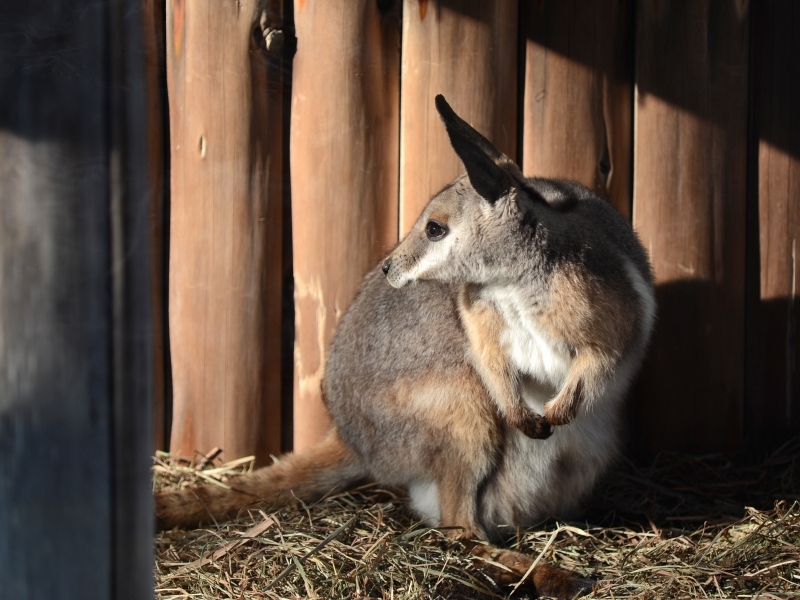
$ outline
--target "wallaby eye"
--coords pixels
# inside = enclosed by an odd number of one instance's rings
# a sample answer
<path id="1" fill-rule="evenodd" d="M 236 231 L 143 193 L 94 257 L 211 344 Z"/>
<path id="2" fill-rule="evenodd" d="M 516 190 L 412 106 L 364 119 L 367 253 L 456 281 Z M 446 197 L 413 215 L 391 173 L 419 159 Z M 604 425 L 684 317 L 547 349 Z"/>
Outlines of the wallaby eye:
<path id="1" fill-rule="evenodd" d="M 430 241 L 437 241 L 441 239 L 446 235 L 448 231 L 446 227 L 442 224 L 434 220 L 430 220 L 426 225 L 425 231 L 427 236 Z"/>

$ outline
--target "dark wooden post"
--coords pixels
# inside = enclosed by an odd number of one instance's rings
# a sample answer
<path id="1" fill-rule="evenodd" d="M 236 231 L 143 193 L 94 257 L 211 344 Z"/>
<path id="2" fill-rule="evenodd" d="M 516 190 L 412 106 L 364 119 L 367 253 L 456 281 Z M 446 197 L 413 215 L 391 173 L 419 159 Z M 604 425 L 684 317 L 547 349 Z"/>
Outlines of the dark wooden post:
<path id="1" fill-rule="evenodd" d="M 171 146 L 171 193 L 169 315 L 173 386 L 172 452 L 186 455 L 220 446 L 226 459 L 255 454 L 259 463 L 269 462 L 269 454 L 281 452 L 280 368 L 283 160 L 282 150 L 283 110 L 279 53 L 276 46 L 266 47 L 263 31 L 282 27 L 279 1 L 189 2 L 174 0 L 167 7 L 167 49 Z"/>
<path id="2" fill-rule="evenodd" d="M 731 1 L 701 0 L 638 1 L 637 10 L 634 187 L 633 223 L 649 252 L 656 276 L 659 313 L 654 337 L 633 408 L 632 441 L 637 449 L 651 453 L 664 449 L 701 452 L 737 449 L 741 441 L 743 403 L 746 159 L 748 76 L 748 5 Z"/>
<path id="3" fill-rule="evenodd" d="M 753 251 L 749 276 L 751 285 L 747 355 L 748 403 L 746 434 L 754 446 L 768 447 L 797 433 L 800 426 L 800 360 L 798 344 L 798 320 L 800 314 L 800 111 L 800 7 L 794 0 L 769 0 L 753 4 L 752 65 L 752 96 L 751 118 L 753 139 L 750 147 L 751 207 L 747 224 L 752 228 L 749 247 Z"/>
<path id="4" fill-rule="evenodd" d="M 442 93 L 458 113 L 510 157 L 515 158 L 517 147 L 517 61 L 518 6 L 516 0 L 449 0 L 445 3 L 434 0 L 404 0 L 403 19 L 400 144 L 400 235 L 407 233 L 432 195 L 464 170 L 452 149 L 433 103 L 434 95 Z"/>
<path id="5" fill-rule="evenodd" d="M 168 428 L 170 420 L 167 413 L 171 408 L 169 401 L 170 382 L 167 319 L 168 219 L 168 189 L 167 180 L 169 137 L 166 85 L 166 57 L 165 2 L 157 0 L 142 0 L 143 36 L 143 48 L 145 63 L 145 82 L 147 110 L 147 148 L 149 183 L 151 237 L 153 317 L 154 405 L 153 413 L 154 449 L 166 450 L 168 446 Z"/>
<path id="6" fill-rule="evenodd" d="M 307 0 L 296 0 L 294 14 L 299 48 L 293 66 L 291 153 L 292 204 L 296 325 L 295 374 L 294 446 L 297 451 L 317 441 L 329 426 L 329 418 L 321 400 L 320 385 L 328 348 L 338 322 L 364 275 L 397 240 L 397 139 L 399 102 L 398 7 L 396 2 Z"/>
<path id="7" fill-rule="evenodd" d="M 53 0 L 47 3 L 5 2 L 0 10 L 3 34 L 0 38 L 0 532 L 0 587 L 7 598 L 152 598 L 152 509 L 149 465 L 152 446 L 152 351 L 145 109 L 143 87 L 140 4 L 126 1 Z"/>

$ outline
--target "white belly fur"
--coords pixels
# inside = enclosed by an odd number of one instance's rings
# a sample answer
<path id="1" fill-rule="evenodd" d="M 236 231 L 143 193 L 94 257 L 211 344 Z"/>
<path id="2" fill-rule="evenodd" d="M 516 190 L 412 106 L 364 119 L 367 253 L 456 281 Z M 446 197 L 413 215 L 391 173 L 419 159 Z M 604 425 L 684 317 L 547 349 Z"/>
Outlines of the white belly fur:
<path id="1" fill-rule="evenodd" d="M 441 514 L 439 499 L 438 486 L 436 482 L 428 481 L 416 482 L 408 486 L 412 510 L 432 528 L 440 524 Z"/>
<path id="2" fill-rule="evenodd" d="M 618 453 L 621 408 L 628 388 L 640 364 L 655 316 L 655 302 L 653 293 L 631 261 L 626 260 L 625 271 L 642 308 L 641 337 L 618 367 L 599 401 L 590 406 L 581 406 L 573 423 L 555 428 L 553 435 L 547 440 L 534 440 L 517 431 L 512 432 L 499 472 L 484 496 L 480 510 L 488 530 L 504 526 L 531 525 L 550 515 L 569 516 L 578 509 L 580 501 Z M 521 294 L 506 290 L 497 290 L 493 297 L 508 326 L 503 339 L 515 367 L 530 378 L 523 378 L 522 394 L 527 404 L 541 415 L 545 403 L 556 395 L 566 379 L 572 360 L 567 350 L 536 329 L 534 320 L 526 317 L 526 300 Z"/>
<path id="3" fill-rule="evenodd" d="M 532 525 L 550 516 L 565 518 L 579 516 L 580 502 L 591 489 L 597 478 L 617 455 L 619 442 L 620 414 L 624 396 L 630 377 L 622 377 L 609 385 L 603 398 L 603 406 L 582 407 L 575 421 L 568 425 L 556 427 L 551 437 L 545 440 L 534 440 L 515 430 L 511 431 L 497 476 L 487 487 L 479 509 L 484 527 L 490 533 L 506 525 L 513 527 Z M 533 396 L 537 405 L 541 402 L 541 393 Z M 631 373 L 634 369 L 624 368 Z"/>

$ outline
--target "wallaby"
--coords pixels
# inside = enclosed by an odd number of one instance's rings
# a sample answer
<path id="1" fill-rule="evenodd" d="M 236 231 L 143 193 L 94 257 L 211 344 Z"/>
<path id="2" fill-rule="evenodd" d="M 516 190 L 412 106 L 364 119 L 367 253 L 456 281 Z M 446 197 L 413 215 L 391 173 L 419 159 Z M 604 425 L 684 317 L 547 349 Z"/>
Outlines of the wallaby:
<path id="1" fill-rule="evenodd" d="M 570 516 L 618 451 L 623 398 L 646 349 L 655 315 L 653 280 L 647 256 L 628 222 L 603 200 L 577 183 L 524 177 L 515 164 L 460 118 L 440 95 L 434 100 L 452 144 L 467 172 L 433 197 L 408 235 L 366 278 L 339 326 L 325 368 L 323 396 L 335 424 L 326 439 L 315 447 L 235 480 L 231 491 L 215 486 L 160 494 L 156 496 L 157 518 L 162 529 L 222 518 L 253 504 L 316 499 L 333 489 L 366 479 L 407 488 L 413 509 L 431 524 L 454 528 L 499 584 L 517 583 L 533 564 L 531 557 L 474 541 L 500 542 L 507 534 L 551 516 Z M 538 563 L 524 583 L 541 595 L 570 598 L 588 591 L 591 583 L 572 573 Z"/>

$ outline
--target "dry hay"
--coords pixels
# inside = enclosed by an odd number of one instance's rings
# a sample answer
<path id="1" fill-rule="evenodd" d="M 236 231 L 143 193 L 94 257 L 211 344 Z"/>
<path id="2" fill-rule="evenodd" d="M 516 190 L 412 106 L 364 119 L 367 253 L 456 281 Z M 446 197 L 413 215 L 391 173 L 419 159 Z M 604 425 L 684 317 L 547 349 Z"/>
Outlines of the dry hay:
<path id="1" fill-rule="evenodd" d="M 542 559 L 596 578 L 595 598 L 800 598 L 800 504 L 795 501 L 800 491 L 800 475 L 795 467 L 800 454 L 800 441 L 792 441 L 756 464 L 733 463 L 718 455 L 701 457 L 663 454 L 645 469 L 623 461 L 598 485 L 583 522 L 549 521 L 528 530 L 512 532 L 510 546 Z M 163 532 L 157 536 L 156 578 L 158 598 L 345 598 L 447 599 L 509 597 L 509 589 L 500 589 L 475 569 L 458 542 L 448 540 L 442 532 L 416 523 L 405 508 L 405 500 L 397 491 L 368 486 L 331 496 L 311 506 L 299 505 L 277 509 L 251 510 L 233 522 L 199 530 Z M 155 459 L 154 488 L 163 489 L 222 481 L 250 468 L 250 461 L 215 466 L 213 460 L 190 461 L 160 454 Z"/>

